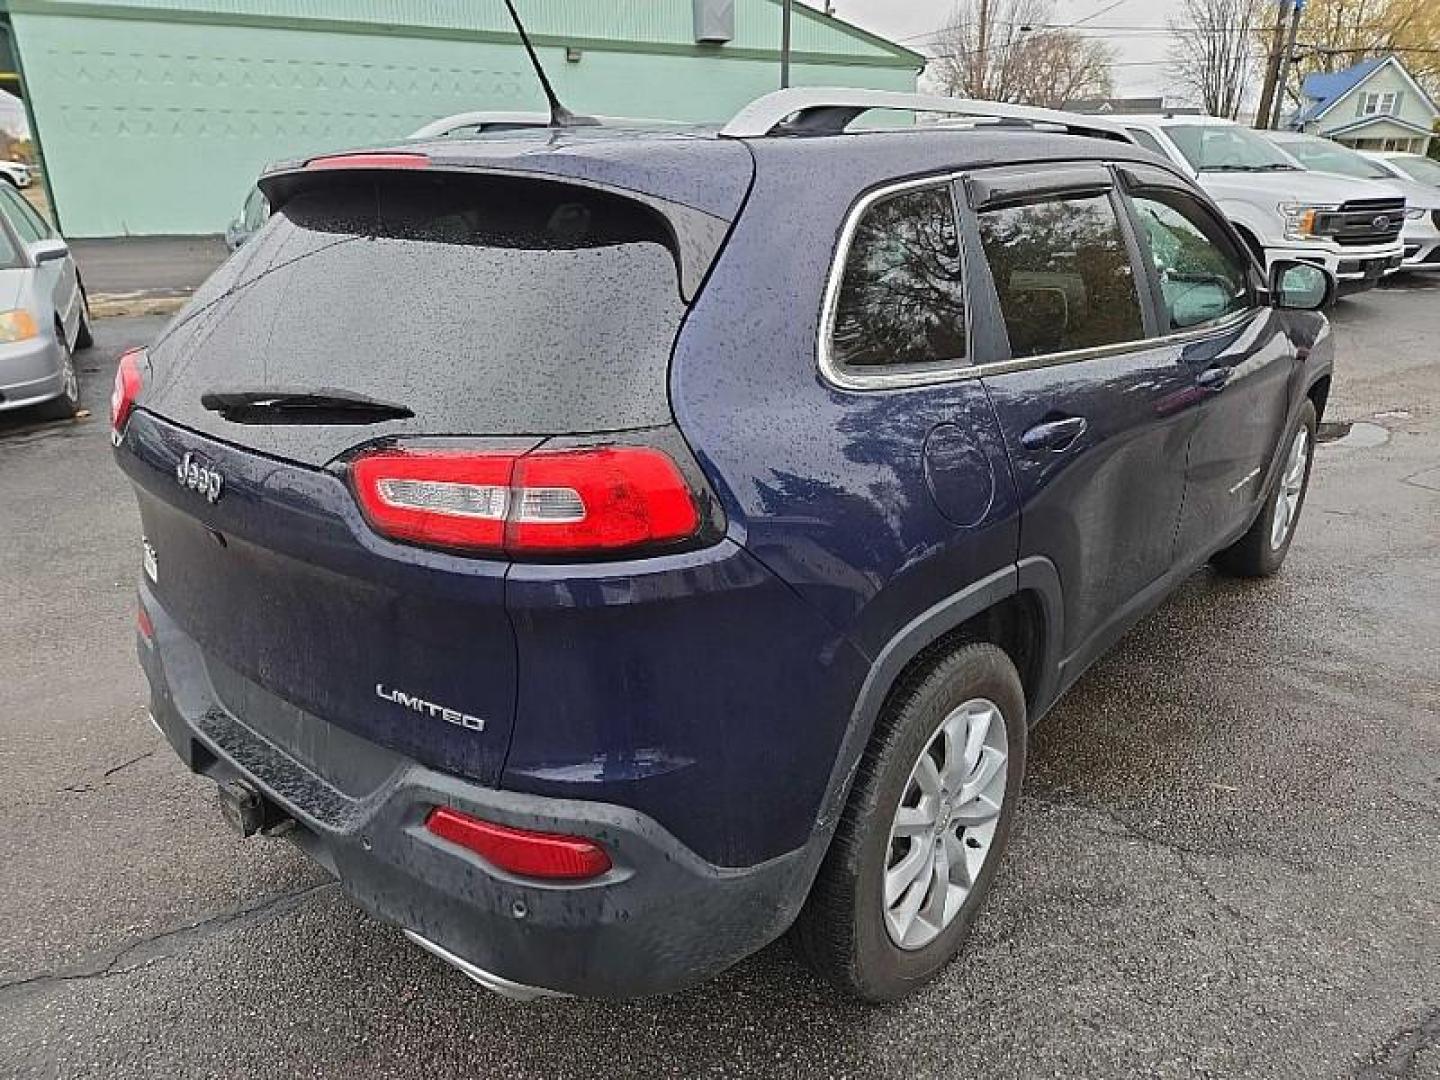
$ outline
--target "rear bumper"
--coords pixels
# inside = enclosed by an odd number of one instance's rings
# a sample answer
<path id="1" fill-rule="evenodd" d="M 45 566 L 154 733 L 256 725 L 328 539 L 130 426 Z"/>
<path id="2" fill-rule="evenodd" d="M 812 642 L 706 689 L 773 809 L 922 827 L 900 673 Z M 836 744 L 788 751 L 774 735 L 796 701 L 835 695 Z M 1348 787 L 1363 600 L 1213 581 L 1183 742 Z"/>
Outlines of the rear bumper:
<path id="1" fill-rule="evenodd" d="M 493 990 L 519 997 L 559 994 L 620 998 L 675 991 L 707 979 L 780 935 L 795 918 L 815 866 L 804 848 L 750 868 L 720 868 L 703 860 L 645 814 L 615 805 L 499 791 L 438 772 L 311 718 L 297 746 L 331 746 L 348 759 L 344 774 L 325 776 L 226 710 L 215 693 L 199 650 L 148 596 L 144 601 L 155 629 L 154 641 L 140 640 L 140 660 L 150 681 L 154 722 L 190 769 L 220 782 L 245 779 L 296 823 L 285 834 L 336 876 L 346 894 L 365 911 L 404 929 L 413 940 Z M 508 874 L 424 830 L 425 815 L 441 804 L 505 825 L 593 837 L 605 846 L 615 865 L 602 877 L 579 884 L 539 883 Z"/>

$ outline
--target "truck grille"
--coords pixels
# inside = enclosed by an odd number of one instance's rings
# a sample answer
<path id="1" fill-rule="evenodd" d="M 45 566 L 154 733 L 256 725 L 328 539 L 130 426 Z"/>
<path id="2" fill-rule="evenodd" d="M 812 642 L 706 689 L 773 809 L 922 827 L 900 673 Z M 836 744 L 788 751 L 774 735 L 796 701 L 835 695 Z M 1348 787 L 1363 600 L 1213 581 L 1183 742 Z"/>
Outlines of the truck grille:
<path id="1" fill-rule="evenodd" d="M 1343 246 L 1355 246 L 1381 244 L 1395 240 L 1400 234 L 1404 220 L 1404 199 L 1355 199 L 1342 205 L 1338 210 L 1317 214 L 1314 230 L 1316 235 L 1330 237 Z"/>

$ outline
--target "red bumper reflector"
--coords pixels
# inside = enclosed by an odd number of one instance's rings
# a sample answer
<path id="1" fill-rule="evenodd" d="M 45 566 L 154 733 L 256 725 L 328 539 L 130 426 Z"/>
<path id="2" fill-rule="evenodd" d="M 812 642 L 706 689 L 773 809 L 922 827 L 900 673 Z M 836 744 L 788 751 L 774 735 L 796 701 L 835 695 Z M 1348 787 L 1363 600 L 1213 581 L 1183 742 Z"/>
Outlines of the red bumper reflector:
<path id="1" fill-rule="evenodd" d="M 154 629 L 152 621 L 143 605 L 137 608 L 136 624 L 138 632 L 148 644 L 154 641 Z"/>
<path id="2" fill-rule="evenodd" d="M 429 158 L 423 154 L 397 153 L 356 153 L 324 156 L 309 160 L 305 165 L 306 170 L 367 169 L 423 169 L 429 166 Z"/>
<path id="3" fill-rule="evenodd" d="M 431 833 L 474 852 L 500 869 L 520 876 L 554 880 L 581 880 L 599 876 L 611 868 L 611 859 L 600 845 L 587 838 L 519 829 L 484 821 L 446 807 L 435 807 L 428 816 L 424 825 Z"/>

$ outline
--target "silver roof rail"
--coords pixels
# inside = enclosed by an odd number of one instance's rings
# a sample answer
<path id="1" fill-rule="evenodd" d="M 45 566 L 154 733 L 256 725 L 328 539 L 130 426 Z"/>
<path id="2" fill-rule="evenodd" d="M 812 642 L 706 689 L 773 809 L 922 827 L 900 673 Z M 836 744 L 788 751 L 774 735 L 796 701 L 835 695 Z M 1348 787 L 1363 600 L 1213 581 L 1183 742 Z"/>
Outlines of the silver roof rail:
<path id="1" fill-rule="evenodd" d="M 947 117 L 991 120 L 1028 126 L 1056 127 L 1069 133 L 1133 143 L 1120 126 L 1095 117 L 1030 106 L 902 92 L 844 88 L 803 88 L 781 89 L 758 98 L 741 110 L 720 131 L 721 136 L 735 138 L 757 138 L 787 134 L 840 134 L 856 117 L 873 110 L 890 110 L 937 114 Z"/>
<path id="2" fill-rule="evenodd" d="M 467 111 L 430 121 L 406 137 L 411 140 L 440 138 L 460 129 L 475 128 L 482 130 L 508 130 L 551 127 L 551 119 L 548 113 L 523 111 Z M 690 127 L 683 121 L 602 116 L 595 118 L 601 126 L 628 127 L 638 126 L 651 127 Z"/>

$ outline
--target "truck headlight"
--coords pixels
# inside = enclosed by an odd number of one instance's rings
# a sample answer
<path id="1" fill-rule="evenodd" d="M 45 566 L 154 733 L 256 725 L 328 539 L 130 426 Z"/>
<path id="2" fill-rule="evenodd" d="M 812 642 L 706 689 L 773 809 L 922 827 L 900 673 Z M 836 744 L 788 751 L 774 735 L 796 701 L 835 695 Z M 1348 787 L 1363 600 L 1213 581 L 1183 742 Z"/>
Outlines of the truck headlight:
<path id="1" fill-rule="evenodd" d="M 16 342 L 31 339 L 38 335 L 37 323 L 29 311 L 21 308 L 0 312 L 0 342 Z"/>
<path id="2" fill-rule="evenodd" d="M 1410 207 L 1405 210 L 1405 218 L 1409 220 L 1417 220 L 1423 218 L 1429 212 L 1427 209 L 1416 207 Z"/>
<path id="3" fill-rule="evenodd" d="M 1319 214 L 1337 209 L 1335 204 L 1314 204 L 1280 203 L 1276 209 L 1284 216 L 1285 224 L 1284 236 L 1290 240 L 1308 240 L 1314 238 L 1316 220 Z"/>

